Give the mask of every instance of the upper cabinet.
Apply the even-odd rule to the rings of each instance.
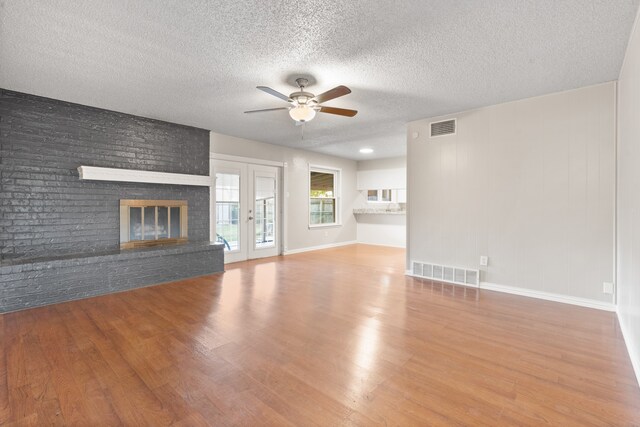
[[[357,190],[382,189],[406,189],[406,168],[396,168],[392,169],[361,170],[357,172]]]

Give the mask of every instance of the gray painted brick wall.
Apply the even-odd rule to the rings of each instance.
[[[4,312],[119,291],[224,270],[222,245],[209,245],[209,188],[203,187],[81,181],[76,169],[83,165],[205,175],[209,174],[209,131],[0,89],[0,312]],[[189,208],[189,245],[125,251],[119,251],[119,199],[187,199]]]
[[[196,243],[186,245],[161,247],[135,251],[125,251],[102,255],[81,257],[75,257],[0,266],[0,313],[105,294],[154,284],[223,271],[223,248],[221,244]]]
[[[80,181],[76,167],[83,165],[205,175],[209,172],[209,131],[0,89],[0,223],[1,259],[23,259],[69,253],[101,252],[116,249],[119,245],[119,200],[124,198],[159,199],[187,199],[189,207],[189,241],[203,241],[209,238],[209,189],[198,187]]]

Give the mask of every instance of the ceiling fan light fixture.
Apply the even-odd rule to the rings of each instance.
[[[317,112],[347,117],[353,117],[359,112],[355,110],[320,105],[325,102],[352,93],[348,87],[341,85],[317,95],[310,92],[306,92],[305,89],[308,84],[308,80],[304,78],[295,79],[299,89],[288,96],[266,86],[257,86],[257,89],[276,97],[288,103],[288,107],[273,108],[245,111],[245,113],[252,113],[265,112],[279,110],[288,110],[291,118],[298,123],[304,123],[313,120]]]
[[[289,110],[289,114],[292,119],[299,122],[307,122],[311,120],[315,117],[316,113],[314,109],[310,107],[305,104],[301,104],[294,107]]]

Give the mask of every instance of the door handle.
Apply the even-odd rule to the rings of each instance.
[[[253,216],[249,216],[248,219],[249,220],[253,220],[254,219]]]

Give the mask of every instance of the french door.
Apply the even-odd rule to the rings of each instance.
[[[215,198],[213,211],[216,236],[217,240],[225,245],[225,263],[278,255],[280,251],[280,239],[279,214],[280,210],[279,185],[279,167],[265,166],[225,160],[212,160],[212,168],[215,179],[215,190],[211,196]]]

